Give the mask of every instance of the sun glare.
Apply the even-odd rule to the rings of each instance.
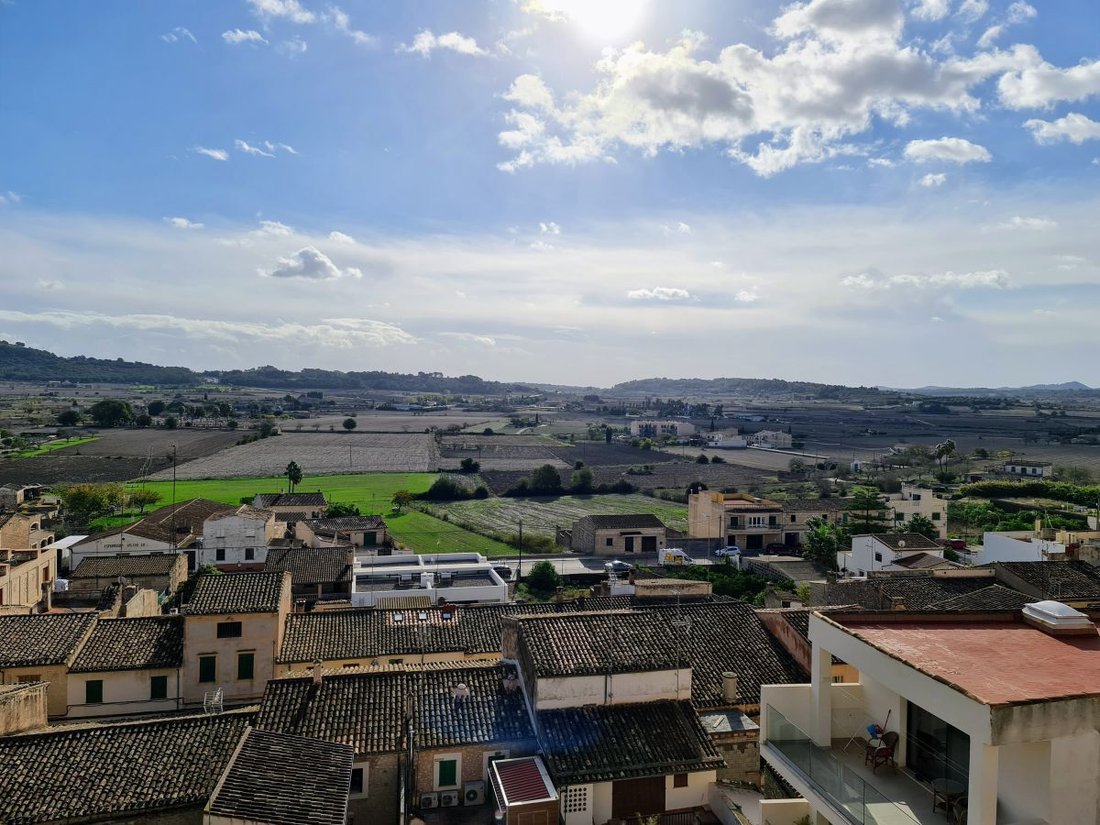
[[[537,7],[546,14],[565,19],[573,23],[588,37],[605,40],[616,40],[629,35],[635,30],[645,10],[646,0],[536,0]]]

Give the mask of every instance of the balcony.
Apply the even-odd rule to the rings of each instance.
[[[825,748],[815,745],[809,736],[773,706],[767,709],[767,738],[761,749],[762,755],[796,787],[803,786],[854,825],[945,825],[946,819],[941,809],[933,813],[931,792],[901,770],[881,767],[876,775],[865,763],[862,743],[848,739],[834,740],[833,747]]]

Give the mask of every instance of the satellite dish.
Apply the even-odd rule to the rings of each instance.
[[[906,544],[905,540],[899,540],[896,545],[900,548],[905,548]]]

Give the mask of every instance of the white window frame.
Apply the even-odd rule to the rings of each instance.
[[[350,798],[355,799],[365,798],[369,797],[369,778],[370,774],[368,762],[353,762],[353,771],[357,769],[361,769],[363,773],[362,792],[349,794]]]
[[[499,749],[491,752],[487,752],[482,755],[483,771],[483,778],[487,783],[491,781],[490,772],[490,760],[510,759],[510,750],[506,749]]]
[[[433,790],[438,791],[449,790],[462,788],[462,753],[451,753],[439,754],[434,757],[433,764]],[[454,785],[442,786],[440,783],[440,766],[443,761],[456,761],[456,769],[455,776],[456,782]]]

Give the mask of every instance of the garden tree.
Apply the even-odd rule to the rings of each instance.
[[[952,439],[948,439],[935,446],[933,455],[942,469],[956,452],[956,444]]]
[[[343,421],[342,425],[345,430],[349,432],[353,430],[357,427],[357,421],[353,418],[349,417]]]
[[[526,582],[529,589],[541,595],[546,595],[554,592],[561,583],[561,578],[551,562],[542,559],[534,565],[526,578]]]
[[[80,413],[72,409],[67,409],[58,414],[57,419],[59,426],[71,427],[79,425],[81,418]]]
[[[803,474],[806,470],[806,464],[804,460],[800,458],[792,458],[789,463],[788,468],[790,473],[797,474]]]
[[[147,427],[151,425],[153,420],[151,416],[145,413],[141,413],[135,417],[134,422],[138,427]]]
[[[431,501],[446,501],[463,500],[471,497],[470,491],[451,477],[443,475],[434,481],[427,491],[419,497]]]
[[[89,410],[89,414],[98,427],[114,427],[132,421],[134,414],[129,403],[115,399],[103,399],[92,406]]]
[[[849,516],[848,529],[851,535],[888,532],[888,519],[882,514],[887,508],[886,502],[875,488],[863,486],[856,486],[852,488],[849,500]]]
[[[807,520],[806,548],[804,552],[804,557],[821,564],[832,570],[837,569],[837,553],[846,543],[847,536],[844,535],[844,530],[835,524],[816,516]]]
[[[573,494],[587,494],[592,492],[594,484],[594,475],[591,469],[585,467],[581,467],[572,474],[570,487]]]
[[[164,425],[166,429],[175,430],[178,426],[178,419],[174,416],[167,416],[164,421]]]
[[[917,533],[933,540],[937,540],[939,536],[937,527],[932,520],[920,513],[913,515],[906,524],[905,528],[907,532]]]
[[[226,425],[229,429],[234,430],[238,428],[239,422],[235,419],[230,418],[226,421]]]
[[[93,520],[109,513],[124,501],[124,488],[118,484],[105,484],[83,483],[61,488],[58,493],[64,505],[65,520],[71,527],[84,528]]]
[[[152,490],[137,490],[132,492],[127,496],[130,507],[138,506],[139,512],[143,514],[146,507],[155,504],[161,500],[161,494]]]
[[[154,400],[147,405],[147,411],[150,416],[159,416],[166,410],[166,403],[161,400]]]
[[[561,478],[558,469],[552,465],[546,464],[534,470],[531,475],[530,480],[530,489],[536,493],[553,493],[560,492],[562,488]]]
[[[474,459],[470,458],[463,458],[460,463],[460,472],[470,474],[479,472],[480,468],[480,463]]]
[[[606,444],[610,445],[612,441],[613,435],[611,428],[605,425],[604,430],[604,436]]]
[[[695,460],[696,463],[701,464],[708,464],[709,460],[707,455],[700,453]]]
[[[324,514],[326,518],[339,518],[359,516],[360,512],[358,506],[347,502],[332,502],[327,506]]]
[[[1056,466],[1053,471],[1053,476],[1056,480],[1063,481],[1073,484],[1088,484],[1092,482],[1092,473],[1087,467],[1079,466]]]
[[[293,493],[294,487],[302,481],[303,475],[301,468],[294,460],[288,463],[284,473],[288,477],[289,488],[288,492]]]
[[[411,504],[414,499],[414,494],[410,491],[406,489],[396,490],[393,495],[391,501],[394,508],[399,512]]]

